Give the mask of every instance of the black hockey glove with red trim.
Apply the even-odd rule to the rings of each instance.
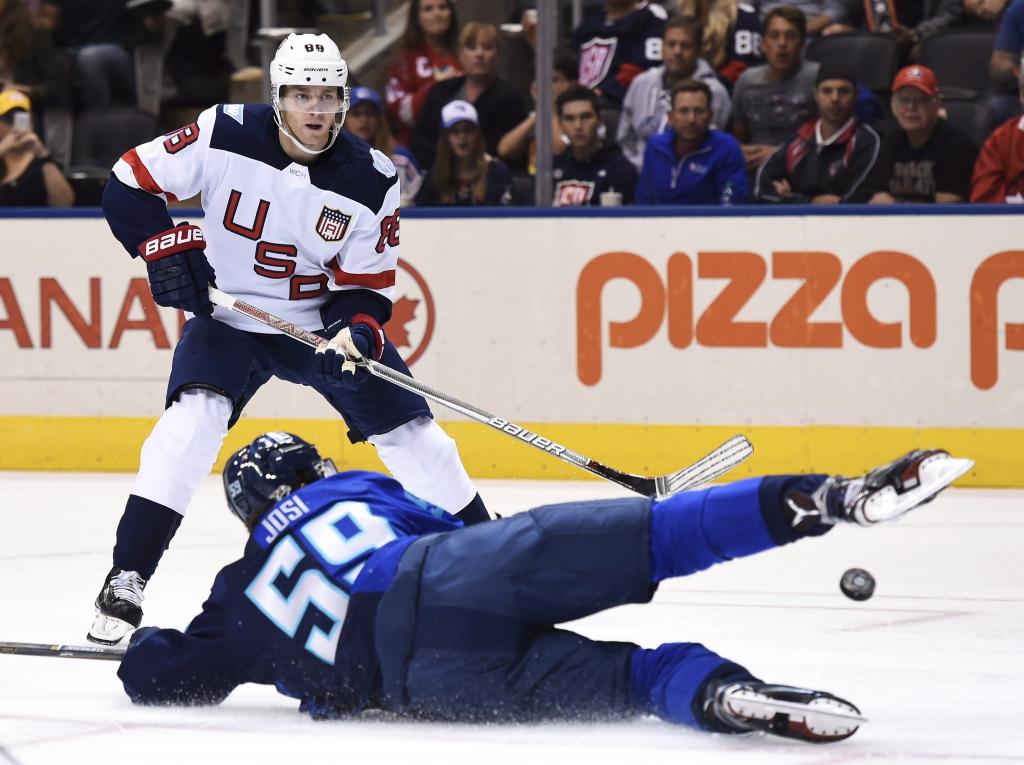
[[[374,318],[365,314],[360,314],[353,317],[349,326],[344,328],[335,336],[324,350],[318,350],[314,355],[312,367],[312,375],[317,381],[330,386],[355,390],[362,386],[372,375],[345,362],[366,358],[380,359],[383,352],[385,337],[382,329]]]
[[[182,224],[146,240],[140,244],[138,250],[147,267],[151,291],[155,302],[161,306],[181,309],[195,314],[209,316],[214,312],[208,293],[208,285],[215,284],[215,271],[209,263],[203,251],[206,245],[201,229],[194,225]]]

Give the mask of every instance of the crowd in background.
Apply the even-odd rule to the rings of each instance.
[[[677,0],[659,4],[638,0],[591,0],[581,24],[567,29],[554,53],[552,139],[555,205],[723,205],[753,202],[773,204],[1024,202],[1024,83],[1020,71],[1024,36],[1024,0],[795,0],[790,5],[770,0]],[[244,0],[0,0],[0,155],[4,164],[0,205],[93,204],[104,181],[112,137],[130,141],[120,151],[178,125],[165,120],[230,99],[232,85],[259,63],[257,3]],[[533,204],[536,166],[536,82],[499,53],[511,43],[528,52],[537,40],[537,13],[531,2],[510,2],[505,25],[462,16],[457,0],[410,0],[405,33],[391,52],[380,90],[362,84],[356,71],[345,129],[392,157],[401,174],[404,206]],[[241,3],[249,26],[233,38],[227,33]],[[311,28],[326,2],[298,4]]]

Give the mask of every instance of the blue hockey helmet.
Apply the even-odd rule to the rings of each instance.
[[[321,478],[338,473],[333,461],[321,457],[315,446],[292,434],[283,432],[270,432],[259,436],[228,459],[222,474],[226,498],[231,511],[248,527],[254,524],[268,508],[294,491]]]

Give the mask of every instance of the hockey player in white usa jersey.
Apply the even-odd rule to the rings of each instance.
[[[342,370],[347,357],[371,356],[407,374],[408,368],[381,329],[391,315],[399,244],[399,180],[390,159],[341,129],[349,103],[348,70],[337,46],[325,35],[291,35],[282,42],[271,65],[271,105],[218,105],[204,111],[193,124],[130,150],[116,164],[103,196],[103,208],[113,233],[130,254],[145,261],[155,302],[191,313],[174,354],[163,414],[142,447],[140,467],[117,530],[112,567],[96,600],[96,618],[87,638],[112,645],[141,623],[143,593],[202,479],[210,472],[227,432],[253,394],[272,376],[316,389],[345,418],[352,441],[370,440],[387,468],[409,491],[471,523],[490,517],[460,461],[455,444],[433,420],[425,400],[361,371]],[[222,289],[333,341],[329,350],[318,353],[247,318],[212,306],[206,289],[213,281]],[[201,193],[205,225],[173,224],[165,204]]]

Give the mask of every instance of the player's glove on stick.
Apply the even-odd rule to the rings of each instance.
[[[209,316],[214,312],[208,293],[208,285],[215,284],[215,272],[203,253],[206,243],[200,228],[194,225],[183,224],[145,240],[139,247],[139,253],[147,265],[151,291],[155,302],[161,306],[181,309],[195,314]]]
[[[354,362],[364,358],[380,359],[383,352],[385,337],[383,331],[375,319],[365,314],[359,314],[352,318],[350,325],[344,328],[324,346],[318,349],[314,355],[313,366],[313,375],[326,384],[355,390],[372,376],[357,368]]]

